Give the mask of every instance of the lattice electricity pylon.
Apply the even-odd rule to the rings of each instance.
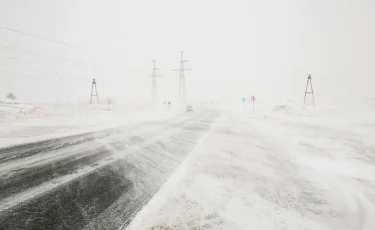
[[[157,80],[155,80],[159,77],[163,77],[161,76],[156,74],[156,71],[160,69],[158,68],[156,68],[156,62],[157,61],[153,60],[153,73],[151,77],[152,77],[152,90],[151,99],[152,103],[156,103],[158,98],[157,91]]]
[[[311,79],[311,75],[309,74],[308,76],[306,88],[305,92],[304,103],[304,108],[305,106],[306,98],[307,94],[312,94],[313,104],[315,108],[314,93]],[[309,93],[308,89],[309,81],[310,83],[310,87],[311,91]]]
[[[185,51],[179,51],[181,52],[181,56],[180,67],[179,69],[175,69],[172,71],[180,71],[179,88],[179,99],[182,104],[184,104],[186,101],[186,91],[185,80],[184,71],[189,71],[192,69],[188,69],[184,68],[184,63],[188,61],[183,59],[183,52]]]
[[[92,104],[92,98],[95,97],[97,98],[97,103],[99,103],[99,100],[97,90],[96,83],[95,79],[93,79],[91,91],[90,104]],[[94,91],[94,86],[95,88],[95,94],[92,93],[94,93],[93,89]]]

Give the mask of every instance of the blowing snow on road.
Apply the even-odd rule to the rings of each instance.
[[[375,1],[371,0],[261,0],[157,0],[124,1],[120,0],[0,0],[0,230],[43,229],[72,230],[207,230],[375,230]]]
[[[375,222],[371,217],[375,215],[375,161],[373,140],[375,133],[372,123],[373,111],[362,114],[361,123],[354,123],[358,118],[358,112],[347,114],[347,118],[331,122],[331,116],[337,116],[336,111],[322,111],[315,114],[301,113],[285,113],[282,106],[282,111],[276,110],[268,113],[250,114],[244,111],[204,110],[145,121],[78,134],[8,147],[0,148],[0,229],[217,229],[375,229]]]
[[[375,136],[374,123],[364,123],[364,117],[356,117],[357,122],[352,124],[332,121],[330,116],[338,116],[337,111],[322,118],[318,116],[285,114],[281,115],[276,113],[246,116],[232,113],[223,115],[197,148],[189,156],[167,183],[138,215],[129,229],[288,229],[375,229],[375,188],[375,146],[373,142]],[[368,118],[375,114],[369,111]]]
[[[218,116],[218,112],[207,110],[190,116],[184,115],[176,116],[171,119],[147,122],[82,134],[0,149],[0,229],[115,229],[126,226],[139,209],[152,197],[191,151]]]

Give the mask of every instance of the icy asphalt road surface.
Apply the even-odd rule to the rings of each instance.
[[[210,128],[219,115],[217,111],[207,110],[175,117],[169,120],[148,122],[96,132],[78,135],[0,149],[0,229],[116,229],[127,226],[139,209],[143,207],[173,173],[195,147],[201,138]]]

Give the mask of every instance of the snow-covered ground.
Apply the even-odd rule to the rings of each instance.
[[[304,229],[375,229],[375,177],[375,109],[345,109],[332,107],[302,110],[290,104],[281,104],[273,107],[257,108],[256,112],[252,113],[252,108],[235,105],[227,109],[220,108],[222,118],[209,120],[204,117],[204,110],[197,113],[201,108],[194,106],[197,110],[194,122],[206,122],[211,128],[178,169],[156,195],[135,217],[128,228],[133,229]],[[156,121],[165,134],[172,131],[164,128],[163,122],[175,116],[177,124],[183,124],[181,116],[182,108],[169,110],[165,107],[155,109],[143,108],[127,108],[112,106],[37,105],[28,103],[18,103],[0,102],[0,147],[34,141],[131,124],[142,124],[147,128],[147,121]],[[160,162],[160,170],[168,168],[169,164]],[[158,156],[151,147],[146,155]],[[188,140],[183,140],[179,145],[193,144]],[[145,136],[149,131],[141,129],[140,133]],[[162,140],[167,142],[168,138],[157,135]],[[180,126],[176,126],[174,131],[182,130]],[[173,148],[172,152],[180,152],[178,148]],[[128,129],[135,135],[134,130]]]
[[[177,114],[180,110],[174,110],[168,111],[166,107],[153,108],[143,107],[122,107],[111,105],[79,105],[45,104],[35,104],[24,102],[4,101],[0,101],[0,147],[2,147],[53,138],[71,135],[124,125],[147,121],[166,119]]]
[[[375,229],[375,136],[375,110],[344,110],[332,109],[300,110],[288,105],[281,105],[270,110],[252,114],[248,111],[244,112],[228,113],[221,118],[205,136],[200,143],[157,194],[139,213],[128,228],[133,229],[278,229]]]

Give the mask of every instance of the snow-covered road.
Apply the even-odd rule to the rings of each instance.
[[[175,116],[171,118],[134,124],[93,132],[0,149],[0,229],[115,229],[126,226],[130,222],[131,218],[159,189],[197,144],[201,138],[209,129],[213,121],[220,115],[212,109],[199,112]]]
[[[337,113],[337,119],[320,120],[313,117],[299,116],[248,115],[228,114],[215,123],[212,129],[152,200],[138,214],[129,227],[134,230],[143,229],[298,229],[375,229],[375,135],[374,120],[368,124],[363,124],[364,119],[354,119],[357,123],[352,123]],[[344,120],[346,125],[337,121]]]
[[[375,163],[375,125],[374,111],[346,113],[333,111],[310,113],[281,112],[276,111],[252,114],[241,111],[221,111],[205,109],[193,113],[177,114],[168,118],[136,122],[102,130],[0,149],[0,229],[154,229],[365,229],[375,229]]]

